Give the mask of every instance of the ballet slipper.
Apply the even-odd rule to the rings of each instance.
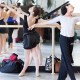
[[[40,74],[38,73],[36,73],[36,77],[40,77]]]
[[[25,76],[25,73],[21,73],[17,76],[21,77]]]

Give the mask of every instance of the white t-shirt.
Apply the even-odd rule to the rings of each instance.
[[[74,35],[74,27],[76,23],[76,22],[80,21],[80,17],[68,17],[60,15],[60,16],[57,17],[53,19],[48,21],[48,24],[53,24],[59,21],[60,21],[61,25],[61,30],[60,34],[67,37],[73,37]]]

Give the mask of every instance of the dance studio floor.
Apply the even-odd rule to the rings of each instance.
[[[26,74],[24,77],[18,77],[18,74],[10,74],[0,73],[0,80],[57,80],[58,74],[54,74],[54,77],[52,77],[51,73],[40,73],[40,77],[36,77],[35,74],[35,72],[31,72],[30,74],[29,72],[27,73]],[[14,52],[14,53],[18,54],[19,58],[23,60],[24,60],[24,52],[22,43],[16,43],[14,46],[13,50],[11,51],[9,51],[5,54],[1,56],[0,57],[0,61],[1,63],[2,59],[7,58],[9,58],[10,54]],[[52,46],[51,48],[51,43],[44,43],[46,44],[41,44],[41,50],[43,58],[43,62],[42,65],[45,65],[46,56],[47,58],[50,54],[51,56],[51,52]],[[79,62],[80,64],[80,44],[76,44],[74,47],[73,53],[74,63],[75,61],[74,65],[80,66]],[[57,45],[56,43],[55,50],[55,55],[60,58],[61,54],[60,48],[58,43]],[[80,80],[80,73],[76,73],[75,76],[76,74],[76,80]],[[32,60],[32,63],[29,65],[32,65],[33,67],[34,63]],[[70,80],[69,75],[66,80]],[[6,46],[7,48],[7,43]]]

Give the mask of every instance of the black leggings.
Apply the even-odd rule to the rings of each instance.
[[[14,28],[8,28],[8,44],[9,46],[11,42],[12,43],[13,42],[12,35]],[[7,22],[9,26],[10,25],[14,25],[14,22]]]
[[[9,46],[11,42],[12,43],[13,42],[12,35],[14,29],[13,28],[9,28],[8,31],[8,44]]]
[[[68,73],[71,79],[72,80],[76,80],[75,77],[72,65],[70,64],[73,62],[72,53],[73,47],[72,43],[74,42],[74,37],[67,37],[60,35],[60,46],[62,54],[61,58],[61,62],[59,75],[58,80],[65,80],[67,76]]]

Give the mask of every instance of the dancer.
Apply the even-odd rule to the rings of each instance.
[[[1,54],[6,53],[6,43],[7,33],[7,29],[5,28],[0,28],[0,53],[3,53]],[[4,15],[5,17],[4,12],[4,7],[1,6],[0,9],[0,25],[6,25],[4,19]]]
[[[8,25],[17,25],[16,16],[16,14],[9,10],[8,13],[9,11],[9,16],[7,22]],[[9,48],[8,46],[9,50],[11,50],[13,49],[13,40],[12,35],[15,28],[8,28],[8,42]]]

